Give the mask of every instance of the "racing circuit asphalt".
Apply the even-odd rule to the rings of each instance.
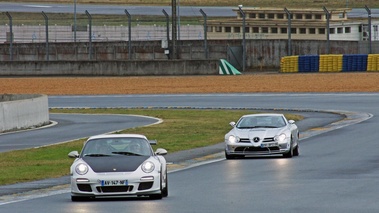
[[[349,116],[336,123],[325,123],[324,127],[314,127],[302,132],[300,144],[300,155],[290,160],[279,157],[273,157],[237,160],[225,160],[220,150],[214,160],[188,160],[190,166],[169,171],[170,187],[169,197],[158,201],[134,198],[97,200],[93,202],[70,202],[70,188],[68,184],[12,195],[0,196],[0,211],[5,212],[35,213],[52,209],[57,213],[78,212],[119,212],[120,210],[145,213],[170,212],[265,212],[269,213],[280,212],[327,212],[334,213],[379,212],[377,202],[379,187],[378,157],[376,149],[378,134],[377,128],[378,120],[378,93],[237,93],[235,94],[211,94],[121,95],[99,96],[49,96],[49,107],[54,108],[137,108],[161,108],[166,107],[172,109],[181,108],[212,109],[247,109],[253,111],[252,107],[264,110],[272,109],[293,111],[297,113],[319,111],[331,112],[336,110]],[[303,121],[315,119],[324,120],[322,115],[312,115]],[[307,126],[298,121],[300,129]],[[174,162],[170,166],[181,164],[181,162]],[[325,114],[327,119],[334,115]],[[55,135],[59,139],[61,135]],[[172,157],[173,152],[167,158]]]
[[[323,132],[332,130],[353,123],[359,122],[367,118],[367,114],[347,114],[344,112],[329,112],[295,111],[291,111],[271,110],[271,112],[282,113],[287,113],[300,114],[305,118],[297,123],[300,131],[300,140],[304,139]],[[171,153],[165,156],[169,165],[168,166],[169,170],[176,170],[185,168],[195,164],[200,164],[203,162],[224,158],[223,150],[224,144],[222,142],[212,146]],[[22,193],[34,190],[44,189],[61,185],[69,184],[69,176],[63,176],[63,177],[16,184],[0,186],[0,196]],[[270,112],[270,110],[264,110],[264,112]],[[55,128],[59,128],[59,122]],[[28,132],[38,131],[40,130],[34,130]],[[99,132],[98,134],[105,133],[103,132]],[[80,136],[85,138],[85,135]],[[70,115],[66,116],[70,118]]]

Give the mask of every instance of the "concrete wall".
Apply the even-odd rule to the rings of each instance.
[[[168,75],[217,74],[218,59],[225,59],[238,69],[242,69],[242,42],[239,38],[234,40],[208,40],[207,47],[209,59],[205,58],[204,40],[184,40],[178,41],[178,53],[179,59],[174,61],[168,59],[161,45],[161,41],[132,41],[130,54],[128,43],[124,41],[116,42],[93,42],[90,46],[89,42],[65,43],[49,43],[49,62],[46,62],[46,43],[13,43],[13,62],[10,62],[10,44],[0,44],[0,75],[11,75],[42,74],[62,75],[73,74],[77,71],[82,75],[149,75],[153,74]],[[246,40],[246,71],[265,70],[280,70],[280,58],[287,56],[288,46],[288,40]],[[315,55],[328,54],[327,41],[292,40],[291,45],[292,55]],[[369,42],[365,41],[360,42],[354,41],[330,41],[330,54],[368,54]],[[372,45],[372,53],[379,53],[379,41],[374,41]],[[237,47],[238,51],[234,52],[233,47]],[[90,58],[90,48],[93,52]]]
[[[85,76],[89,75],[106,76],[133,76],[156,75],[213,75],[218,73],[218,60],[165,60],[157,61],[159,60],[149,61],[134,60],[132,61],[47,61],[30,61],[8,62],[2,62],[0,65],[0,75],[5,76],[27,76],[36,75],[40,76],[47,75],[80,75]]]
[[[4,132],[17,130],[24,129],[41,126],[49,123],[48,99],[46,95],[18,95],[4,94],[0,96],[0,132]]]

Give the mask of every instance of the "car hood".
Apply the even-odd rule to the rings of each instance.
[[[92,169],[93,171],[97,173],[108,172],[132,172],[136,170],[143,162],[147,160],[150,156],[105,156],[103,157],[83,157],[82,160],[86,162]]]
[[[230,131],[229,135],[232,134],[239,137],[240,138],[247,138],[251,139],[255,137],[258,137],[262,139],[265,138],[270,138],[275,137],[275,136],[280,134],[285,129],[281,128],[263,128],[245,129],[240,129],[234,128],[234,129]]]

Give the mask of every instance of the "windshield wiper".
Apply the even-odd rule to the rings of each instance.
[[[275,126],[250,126],[248,127],[237,127],[240,129],[246,129],[261,128],[279,128]]]
[[[142,155],[135,153],[131,152],[127,152],[123,151],[121,152],[112,152],[113,154],[128,155],[140,156]]]
[[[98,157],[111,156],[107,154],[103,154],[97,153],[99,154],[86,154],[83,156],[87,157],[85,156],[94,157]]]

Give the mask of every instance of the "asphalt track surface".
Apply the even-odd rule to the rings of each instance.
[[[59,143],[87,137],[93,135],[116,131],[140,126],[144,126],[160,122],[160,120],[156,118],[130,115],[100,115],[78,114],[49,114],[51,124],[39,129],[22,131],[12,133],[0,134],[1,139],[0,142],[0,153],[3,152],[14,150],[30,148],[45,146],[54,143]]]
[[[144,207],[151,207],[152,211],[145,209],[139,211],[141,203],[127,202],[127,208],[134,212],[278,212],[379,212],[378,198],[379,184],[378,180],[379,174],[377,143],[379,136],[377,129],[379,110],[379,93],[308,94],[235,94],[205,95],[141,96],[85,97],[62,97],[51,97],[52,107],[168,107],[233,108],[282,109],[309,112],[310,129],[301,141],[302,147],[301,156],[290,161],[282,161],[278,159],[266,159],[234,161],[226,161],[171,174],[172,181],[169,200],[159,203],[144,203]],[[22,198],[18,203],[0,204],[0,212],[80,212],[80,209],[63,209],[72,204],[66,202],[60,209],[56,208],[57,199],[68,199],[67,195],[57,197],[50,196],[48,191],[44,198],[21,202],[29,198]],[[67,176],[57,179],[1,187],[0,192],[7,194],[6,189],[13,193],[43,188],[68,182]],[[221,144],[214,147],[187,151],[176,156],[172,153],[166,157],[171,161],[179,163],[195,157],[210,154],[219,149]],[[30,5],[26,7],[0,3],[0,11],[12,12],[21,9],[28,12],[53,12],[50,5]],[[241,177],[235,177],[230,181],[222,181],[222,188],[230,191],[217,191],[220,187],[211,184],[221,181],[224,168],[234,169],[241,168]],[[115,202],[103,202],[98,205],[94,204],[99,213],[104,205],[107,211],[118,211]],[[334,114],[323,113],[316,115],[311,113],[324,111],[343,113],[349,117],[340,122],[327,124],[342,118]],[[190,187],[176,182],[193,182],[200,172],[202,179],[197,179],[199,185],[203,181],[200,190],[194,185]],[[117,13],[122,13],[127,9],[132,14],[137,14],[138,8],[118,8]],[[242,169],[249,164],[254,164],[256,173],[252,174]],[[113,9],[101,7],[88,10],[92,14],[101,13],[95,11],[109,11]],[[280,167],[274,167],[268,163],[283,163],[288,165],[288,172]],[[355,16],[366,17],[365,9],[358,9]],[[211,172],[219,172],[216,179],[206,175]],[[299,128],[308,129],[306,124],[299,122]],[[78,13],[84,13],[88,6],[78,9]],[[284,179],[275,180],[275,175],[284,175]],[[332,118],[326,123],[318,123],[318,121]],[[197,14],[199,8],[192,9],[192,14]],[[242,185],[232,181],[242,179]],[[72,10],[72,6],[66,6],[66,11]],[[158,7],[156,14],[160,15],[162,11]],[[248,182],[256,183],[250,189]],[[377,16],[377,10],[373,10],[373,17]],[[234,183],[232,188],[224,183]],[[324,124],[326,128],[315,128]],[[205,177],[210,179],[203,184]],[[85,204],[80,208],[89,208]],[[236,174],[230,169],[229,174]],[[249,173],[247,178],[243,173]],[[208,187],[207,191],[200,191]],[[207,194],[212,196],[204,198]],[[146,11],[145,7],[140,11]],[[183,192],[179,196],[178,191]]]
[[[302,132],[300,144],[301,148],[300,156],[289,159],[271,157],[240,160],[225,160],[221,154],[212,160],[196,161],[190,159],[185,169],[174,170],[169,173],[169,198],[157,201],[153,201],[141,199],[99,200],[93,202],[75,203],[71,202],[67,184],[61,188],[33,191],[8,197],[1,196],[0,212],[47,212],[53,208],[55,213],[72,212],[120,212],[120,209],[131,212],[252,212],[331,212],[336,213],[379,212],[379,208],[377,204],[379,187],[378,154],[376,149],[379,136],[377,129],[379,110],[379,93],[260,93],[244,94],[218,94],[150,95],[84,96],[49,96],[49,107],[94,107],[132,107],[160,108],[235,109],[247,109],[289,111],[309,113],[304,121],[311,121],[307,128],[305,123],[298,122],[301,129],[311,129]],[[187,156],[194,156],[193,153],[208,154],[208,149],[215,149],[220,154],[220,149],[214,147],[187,151]],[[29,184],[38,188],[48,184],[53,179]],[[166,157],[175,164],[181,164],[181,160],[175,162],[175,152]],[[20,187],[23,191],[27,186],[17,185],[11,191],[16,192]],[[63,184],[68,182],[67,177],[62,177]],[[341,120],[338,114],[347,116]],[[334,112],[331,114],[318,112]],[[56,181],[51,185],[57,185]]]
[[[25,148],[31,148],[83,138],[90,136],[138,126],[144,126],[159,122],[157,119],[146,117],[115,115],[89,115],[67,114],[50,114],[50,120],[57,124],[40,129],[2,135],[1,136],[0,148],[1,152]],[[306,134],[316,134],[320,131],[310,131],[310,129],[327,126],[331,123],[340,121],[346,118],[343,114],[316,112],[308,112],[271,110],[261,111],[264,112],[291,113],[304,115],[305,119],[297,123],[303,139],[309,136]],[[169,153],[165,158],[170,163],[188,166],[200,162],[194,159],[223,152],[224,143],[220,143],[213,146],[200,148],[173,153]],[[69,176],[43,180],[10,185],[0,186],[0,196],[13,194],[52,187],[69,183]],[[28,141],[24,140],[28,137]],[[17,144],[13,144],[16,140]],[[70,134],[65,133],[70,132]]]
[[[17,132],[0,135],[2,139],[0,142],[0,152],[45,146],[49,145],[87,137],[93,135],[106,133],[138,126],[144,126],[159,123],[159,119],[148,117],[143,117],[128,115],[98,115],[76,114],[50,114],[50,118],[53,125],[38,129]],[[343,114],[324,112],[267,110],[258,110],[256,111],[282,113],[291,113],[303,115],[305,119],[297,123],[301,134],[302,138],[308,137],[314,134],[320,133],[320,131],[311,131],[311,129],[326,126],[332,123],[340,121],[347,117]],[[178,152],[174,153],[170,153],[165,157],[169,163],[178,164],[184,164],[186,167],[199,162],[192,159],[194,159],[223,152],[224,143],[220,143],[212,146]],[[68,184],[70,179],[67,175],[63,177],[4,186],[0,186],[0,196],[26,192],[28,191],[52,187],[54,186]]]
[[[162,122],[158,119],[150,117],[142,117],[130,115],[103,115],[71,114],[50,114],[50,118],[52,125],[42,128],[33,130],[22,131],[14,133],[9,133],[1,135],[0,148],[0,152],[4,152],[13,150],[37,147],[49,145],[87,137],[98,134],[106,133],[138,126],[144,126]],[[300,132],[300,139],[302,140],[324,132],[367,119],[369,115],[356,113],[351,114],[343,111],[327,111],[311,110],[307,109],[303,110],[279,109],[267,109],[250,107],[236,107],[233,109],[251,109],[260,112],[289,113],[298,114],[303,116],[304,120],[297,122]],[[181,165],[181,167],[187,167],[200,162],[204,156],[217,155],[211,158],[223,158],[222,154],[224,145],[221,141],[220,143],[212,146],[200,148],[173,153],[169,153],[166,157],[167,161],[171,164]],[[48,188],[69,183],[69,176],[63,177],[10,185],[0,186],[0,196],[27,192],[33,190]],[[51,96],[52,108],[88,108],[88,105],[80,105],[84,103],[88,104],[88,101],[80,102],[77,101],[78,96]],[[148,107],[152,109],[170,109],[189,108],[184,106],[158,107]],[[191,107],[199,109],[220,109],[220,107]],[[63,101],[70,106],[65,106],[59,101]],[[104,106],[98,105],[93,108],[103,108]],[[103,99],[105,96],[94,96]],[[67,98],[76,103],[74,104],[66,99]],[[128,108],[125,105],[118,108]]]

